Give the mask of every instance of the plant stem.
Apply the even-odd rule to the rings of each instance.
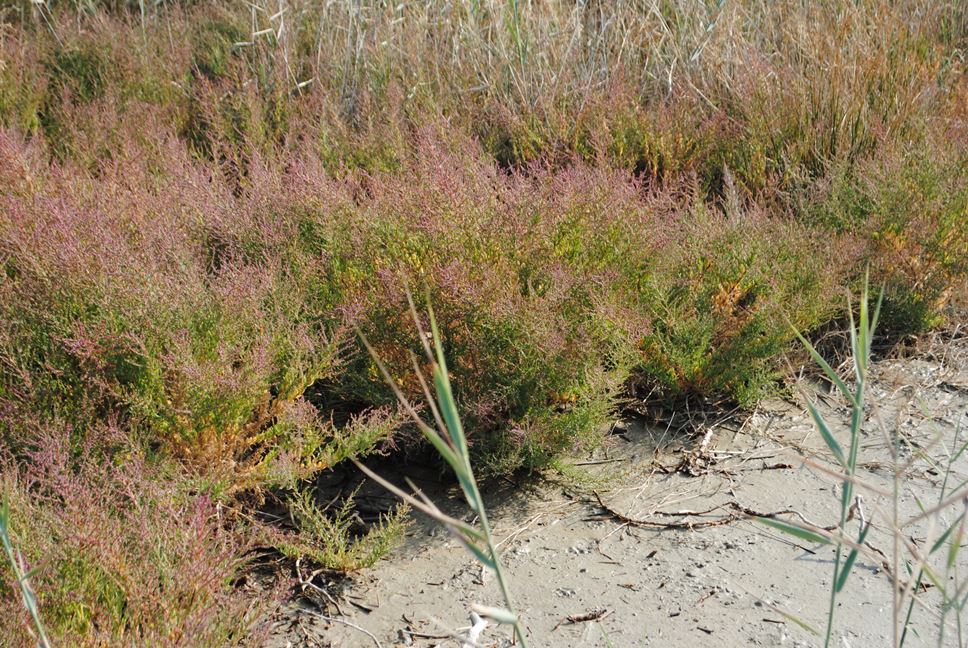
[[[495,574],[508,610],[516,610],[504,572],[497,547],[494,545],[490,527],[483,505],[480,505],[479,512],[481,526],[488,540],[488,546],[495,568]],[[515,618],[514,629],[515,635],[522,648],[528,648],[528,644],[519,618]],[[475,480],[473,480],[473,487],[478,498],[478,503],[482,504]]]
[[[8,503],[5,498],[0,508],[0,537],[9,561],[21,592],[23,605],[31,616],[37,636],[38,648],[51,648],[43,625],[41,621],[36,598],[28,582],[28,577],[22,570],[19,555],[13,546],[9,533],[9,526],[10,516]]]

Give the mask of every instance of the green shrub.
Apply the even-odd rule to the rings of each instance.
[[[65,155],[72,147],[84,145],[74,139],[73,108],[87,105],[103,97],[111,82],[112,65],[111,60],[113,56],[110,45],[91,38],[80,38],[77,42],[55,46],[43,62],[47,88],[39,116],[40,122],[46,136],[58,154]]]
[[[191,63],[193,70],[203,77],[212,80],[229,75],[233,55],[238,49],[238,43],[249,41],[249,36],[238,23],[237,18],[224,14],[220,17],[212,17],[201,21],[197,24],[192,42],[192,56]]]
[[[41,429],[52,430],[77,475],[102,464],[123,467],[136,454],[156,469],[134,492],[149,492],[168,472],[194,494],[157,495],[146,533],[182,540],[200,527],[219,539],[229,523],[188,525],[166,536],[157,511],[252,503],[265,488],[290,489],[341,460],[414,440],[391,405],[396,399],[354,334],[364,332],[405,395],[420,395],[410,353],[422,356],[405,295],[426,290],[436,310],[471,454],[484,473],[539,468],[598,443],[616,409],[641,386],[655,398],[697,398],[750,405],[771,388],[794,327],[807,332],[841,317],[840,292],[857,284],[867,266],[886,287],[883,323],[901,333],[936,326],[967,280],[964,62],[953,53],[964,38],[964,12],[953,3],[877,1],[818,6],[797,1],[720,3],[706,7],[669,3],[647,12],[636,3],[516,3],[516,12],[454,10],[451,3],[288,3],[285,14],[265,3],[92,2],[16,6],[0,14],[0,284],[0,441],[13,472],[43,465]],[[64,637],[105,630],[96,640],[178,641],[140,616],[151,596],[180,601],[181,589],[163,583],[143,598],[123,568],[127,554],[104,566],[80,549],[70,556],[32,536],[33,559],[52,551],[44,584]],[[328,529],[306,501],[292,501],[307,513],[299,553],[326,537],[339,539],[316,555],[322,563],[363,565],[375,553],[345,543],[345,518]],[[133,502],[119,495],[91,516],[138,551],[149,544],[125,536]],[[38,528],[76,548],[59,494],[37,503]],[[234,641],[221,602],[212,624],[211,643]],[[159,559],[180,565],[188,554],[174,549]],[[228,583],[206,593],[224,602]]]
[[[757,213],[720,214],[698,207],[689,215],[684,239],[667,251],[641,283],[637,300],[652,313],[653,330],[643,339],[639,369],[641,379],[657,382],[670,396],[701,396],[724,397],[747,406],[757,401],[778,375],[777,359],[793,340],[791,324],[802,330],[810,330],[828,321],[836,312],[837,285],[844,279],[826,263],[837,246],[821,245],[809,229],[792,222],[767,219]]]
[[[954,289],[968,276],[968,187],[966,180],[966,158],[956,153],[946,153],[938,142],[926,142],[902,152],[886,148],[876,160],[836,171],[829,185],[807,212],[823,225],[834,230],[854,233],[865,242],[867,259],[875,278],[885,284],[882,328],[892,334],[918,333],[940,325]]]
[[[375,418],[371,430],[358,429],[353,439],[340,440],[336,429],[303,400],[306,389],[337,370],[345,327],[334,308],[340,305],[315,289],[316,271],[326,264],[288,252],[284,223],[275,239],[260,227],[258,204],[228,227],[219,227],[216,213],[207,227],[195,222],[191,202],[217,200],[219,191],[211,186],[183,183],[174,175],[161,178],[136,177],[133,164],[122,177],[104,178],[91,184],[51,175],[47,187],[15,204],[0,220],[0,244],[7,251],[1,342],[8,361],[0,386],[4,399],[45,419],[61,418],[74,426],[82,441],[85,430],[107,416],[120,416],[148,442],[206,472],[217,490],[257,487],[307,476],[352,452],[363,452],[378,440],[373,430],[391,431]],[[46,244],[31,250],[28,241],[44,240]]]
[[[342,214],[343,233],[330,232],[344,242],[326,241],[331,253],[344,254],[341,293],[358,295],[359,326],[409,394],[418,393],[408,352],[419,350],[404,293],[404,285],[425,286],[435,302],[469,436],[478,459],[506,468],[545,466],[556,454],[594,443],[612,411],[628,369],[621,328],[601,317],[609,310],[614,274],[607,261],[630,244],[621,240],[623,211],[638,209],[630,183],[609,187],[604,176],[585,181],[578,171],[559,177],[547,176],[522,184],[495,174],[495,169],[480,165],[473,150],[449,154],[427,148],[407,170],[415,176],[376,175],[367,182],[371,196],[355,214]],[[358,351],[331,387],[330,398],[378,404],[394,401],[369,355]],[[613,226],[596,229],[596,210],[614,208]]]

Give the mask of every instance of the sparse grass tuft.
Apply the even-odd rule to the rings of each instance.
[[[962,624],[968,596],[963,595],[967,585],[957,574],[956,562],[962,548],[966,511],[964,507],[964,481],[952,489],[949,483],[955,463],[968,447],[962,436],[961,420],[957,421],[950,448],[939,434],[924,447],[913,448],[899,431],[886,429],[877,412],[878,403],[866,403],[870,379],[871,350],[884,299],[884,291],[871,312],[865,280],[856,323],[851,316],[850,328],[852,376],[844,380],[803,337],[799,339],[848,405],[850,418],[845,445],[816,406],[808,401],[807,407],[832,459],[839,470],[839,519],[833,526],[818,528],[805,523],[759,518],[759,522],[811,543],[832,548],[834,557],[828,606],[823,633],[806,621],[783,613],[803,628],[822,637],[826,646],[835,645],[834,632],[838,601],[860,559],[883,565],[888,572],[892,594],[891,625],[892,646],[900,648],[917,633],[912,624],[915,610],[929,610],[928,627],[936,630],[938,646],[948,645],[949,617],[953,615],[958,646],[964,643]],[[874,505],[872,510],[865,510],[864,489],[879,490],[856,477],[862,460],[860,453],[865,435],[864,426],[868,420],[878,421],[892,455],[893,499],[890,507]],[[921,513],[904,519],[900,513],[900,501],[905,495],[905,482],[915,474],[919,460],[924,460],[936,472],[943,475],[936,503],[923,502],[914,496]],[[875,527],[887,530],[892,543],[891,562],[868,542],[868,536]],[[922,520],[929,523],[926,539],[918,545],[910,539],[908,529]],[[939,614],[934,614],[923,598],[927,581],[937,588]],[[931,459],[931,452],[941,448],[942,460]],[[856,533],[850,533],[849,526],[856,526]]]
[[[354,518],[354,493],[343,498],[341,502],[334,505],[335,511],[320,510],[312,493],[302,489],[288,500],[287,505],[297,529],[295,537],[281,542],[277,545],[284,555],[294,558],[309,559],[323,568],[343,572],[350,572],[370,567],[401,541],[408,524],[409,507],[405,505],[398,506],[392,513],[381,515],[380,521],[357,536],[356,522]]]

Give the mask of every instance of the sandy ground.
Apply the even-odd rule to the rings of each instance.
[[[534,646],[816,646],[823,642],[790,620],[789,614],[823,630],[832,570],[832,549],[793,538],[742,516],[739,511],[794,511],[821,526],[838,520],[837,481],[823,469],[836,470],[805,408],[794,399],[767,401],[744,421],[723,423],[692,439],[630,421],[620,422],[609,446],[577,467],[586,477],[493,486],[487,500],[516,600]],[[920,360],[888,360],[877,363],[869,399],[878,404],[869,412],[860,453],[859,479],[886,494],[863,492],[863,509],[875,524],[867,543],[884,552],[884,560],[861,558],[837,604],[833,645],[857,647],[890,646],[892,639],[892,535],[886,531],[893,512],[891,443],[901,440],[901,459],[914,465],[900,485],[899,511],[902,519],[919,513],[916,497],[929,506],[937,501],[947,456],[957,434],[968,439],[968,354],[962,345]],[[467,629],[471,603],[501,604],[496,584],[458,543],[427,520],[417,519],[403,548],[341,588],[319,577],[313,600],[294,601],[276,624],[270,646],[458,646],[450,635]],[[915,610],[909,646],[938,645],[938,595],[928,589]],[[814,393],[820,407],[844,439],[848,409],[832,394]],[[455,490],[442,491],[434,475],[416,474],[420,486],[457,515],[463,510]],[[510,646],[508,629],[488,626],[478,643],[482,646]],[[939,532],[926,521],[904,530],[921,547]],[[967,452],[954,463],[948,488],[968,480]],[[960,645],[954,614],[950,614],[945,645]],[[964,509],[961,503],[943,514],[948,523]],[[968,554],[962,552],[954,568],[968,571]],[[709,511],[703,515],[678,515],[686,511]],[[695,528],[657,528],[666,523]],[[374,487],[372,497],[385,497]]]

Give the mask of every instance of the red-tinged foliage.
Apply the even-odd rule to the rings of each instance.
[[[670,5],[644,12],[636,3],[523,3],[519,30],[508,30],[503,11],[463,12],[444,2],[374,5],[355,13],[344,3],[294,2],[281,14],[251,4],[169,2],[143,7],[121,2],[23,4],[0,9],[0,420],[4,487],[14,506],[16,540],[33,565],[43,613],[60,639],[93,645],[233,643],[244,639],[235,581],[252,531],[219,512],[245,494],[293,488],[319,470],[377,449],[402,453],[418,437],[402,427],[393,396],[355,334],[363,332],[407,394],[420,396],[409,352],[422,356],[405,295],[429,296],[440,321],[456,394],[478,467],[494,472],[541,467],[596,443],[621,399],[634,394],[753,403],[774,384],[796,328],[809,332],[841,317],[842,294],[870,270],[886,287],[885,320],[896,334],[922,330],[949,318],[968,277],[965,153],[965,12],[959,3],[921,1],[841,4],[835,12],[800,2]],[[302,511],[301,529],[283,536],[290,552],[363,566],[384,549],[389,533],[355,547],[344,538],[346,518],[317,524],[318,507],[298,493],[287,499]],[[15,591],[5,588],[2,612],[19,617]]]
[[[70,432],[53,424],[46,427],[30,426],[34,447],[19,468],[4,458],[3,494],[13,510],[12,537],[31,573],[31,584],[38,595],[43,621],[56,645],[89,646],[221,646],[233,644],[258,645],[266,630],[266,615],[277,603],[282,590],[246,591],[240,585],[246,556],[256,536],[234,523],[227,523],[218,503],[197,491],[196,485],[144,458],[120,429],[98,429],[99,443],[129,449],[109,460],[94,443],[78,451],[68,447]],[[0,611],[5,621],[1,646],[30,645],[29,620],[19,601],[16,584],[4,573]]]

